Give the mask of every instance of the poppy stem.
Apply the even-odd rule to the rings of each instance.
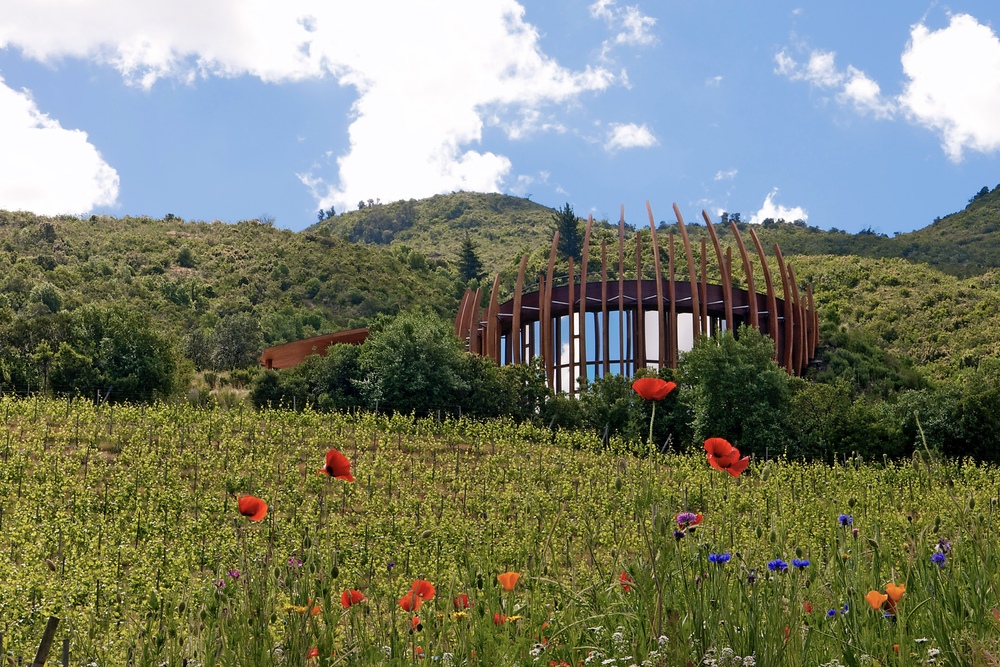
[[[650,422],[648,443],[649,442],[652,446],[653,442],[653,423],[655,416],[655,412],[656,402],[652,400],[652,409]]]

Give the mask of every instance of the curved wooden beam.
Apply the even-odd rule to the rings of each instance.
[[[513,363],[518,364],[524,363],[523,356],[523,345],[521,339],[521,315],[522,295],[526,268],[529,255],[525,253],[522,258],[517,276],[513,301],[513,312],[511,336],[512,346],[512,357]]]
[[[624,310],[624,207],[622,204],[619,225],[619,254],[618,277],[618,296],[619,318],[619,333],[620,353],[619,357],[620,373],[626,375],[625,348],[625,334],[626,326]]]
[[[568,328],[568,372],[567,377],[569,385],[568,391],[571,395],[575,394],[576,383],[574,342],[575,334],[574,311],[574,304],[575,296],[574,292],[575,280],[575,270],[573,264],[573,255],[568,256],[568,283],[567,288]]]
[[[676,203],[674,203],[673,208],[681,235],[685,251],[688,266],[691,289],[692,309],[693,314],[699,312],[699,301],[696,286],[697,282],[696,277],[696,272],[693,259],[693,255],[683,218]],[[701,336],[700,318],[692,315],[692,328],[694,341],[697,341]]]
[[[556,230],[551,246],[546,275],[546,321],[547,339],[544,351],[544,356],[547,379],[550,387],[554,387],[554,349],[552,313],[552,284],[560,231]]]
[[[707,252],[706,239],[702,236],[701,241],[701,289],[700,293],[701,303],[701,311],[700,316],[702,320],[702,331],[707,335],[711,335],[707,299],[708,301],[707,284]]]
[[[819,337],[818,324],[818,316],[815,307],[811,283],[807,288],[808,309],[810,318],[812,335],[810,342],[809,358],[812,359],[815,355],[815,351],[818,346]]]
[[[586,318],[588,291],[588,282],[587,278],[588,268],[589,252],[593,222],[593,216],[589,214],[585,232],[581,268],[579,317],[580,325],[579,329],[580,369],[580,375],[587,376]]]
[[[487,353],[498,366],[500,362],[500,349],[499,321],[498,317],[499,309],[498,298],[500,286],[500,275],[497,273],[492,289],[486,317],[486,341],[484,346]]]
[[[462,296],[456,316],[454,326],[454,332],[457,337],[464,340],[464,336],[462,330],[465,318],[465,312],[469,305],[472,293],[472,291],[467,288]]]
[[[787,264],[789,279],[792,292],[796,316],[795,329],[795,343],[793,349],[793,360],[796,375],[800,375],[804,366],[806,330],[802,305],[800,300],[796,277],[791,263]]]
[[[610,336],[609,331],[610,317],[608,309],[607,256],[607,244],[606,240],[602,239],[601,246],[601,290],[602,296],[601,300],[602,330],[602,357],[603,371],[602,375],[605,376],[610,373]]]
[[[659,247],[655,223],[650,204],[647,199],[646,206],[651,233],[652,249],[654,261],[654,267],[656,278],[657,308],[658,324],[657,328],[658,336],[658,348],[657,367],[661,369],[667,361],[667,326],[665,326],[664,314],[663,281],[662,269],[659,254]]]
[[[754,284],[752,266],[744,243],[735,222],[730,222],[731,229],[734,235],[743,264],[747,283],[748,299],[748,312],[750,323],[753,328],[759,329],[759,323],[757,302]]]
[[[668,295],[669,303],[669,329],[670,338],[668,344],[668,361],[671,369],[676,369],[678,360],[678,326],[676,306],[675,261],[675,241],[673,231],[669,235],[668,261],[669,269]]]
[[[749,230],[760,261],[767,291],[768,327],[768,331],[775,347],[774,358],[777,362],[778,356],[778,322],[776,298],[772,278],[762,246],[758,237],[752,227]]]
[[[731,290],[732,284],[723,255],[719,240],[707,212],[703,210],[702,213],[703,218],[706,223],[715,251],[720,270],[721,277],[726,325],[727,330],[732,330],[733,321],[732,294]]]
[[[635,334],[634,372],[641,368],[646,368],[645,331],[645,318],[643,306],[641,254],[641,236],[637,229],[635,238],[636,250],[636,301]]]
[[[795,316],[795,309],[792,300],[787,271],[779,246],[775,243],[774,247],[777,261],[780,271],[783,289],[784,342],[782,359],[779,363],[784,366],[789,375],[793,373],[793,351]]]
[[[468,332],[469,339],[468,346],[469,351],[477,354],[481,354],[481,349],[479,341],[479,316],[481,308],[480,306],[482,297],[481,289],[477,289],[474,294],[466,311],[465,319],[463,330]]]

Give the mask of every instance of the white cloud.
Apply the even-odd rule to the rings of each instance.
[[[637,5],[628,5],[624,7],[619,7],[616,0],[598,0],[589,6],[591,16],[605,21],[611,31],[615,33],[613,37],[604,43],[602,50],[602,57],[607,57],[612,45],[622,45],[645,46],[655,44],[657,40],[652,31],[656,23],[656,19],[643,14]]]
[[[812,51],[807,62],[803,65],[797,62],[784,50],[775,55],[776,72],[794,81],[805,81],[818,88],[835,90],[837,101],[852,106],[861,113],[870,113],[878,118],[887,119],[893,117],[896,109],[896,103],[882,95],[879,85],[862,71],[852,66],[842,71],[836,68],[834,52],[816,50]]]
[[[524,20],[524,8],[514,0],[413,0],[409,2],[386,0],[352,3],[304,0],[276,3],[266,0],[176,0],[170,3],[147,3],[130,0],[49,0],[41,10],[36,0],[4,0],[0,5],[0,48],[17,48],[27,56],[47,63],[68,57],[89,59],[116,67],[127,82],[148,90],[165,77],[191,83],[212,76],[232,77],[250,75],[274,83],[327,76],[358,91],[348,132],[351,147],[337,159],[338,180],[314,172],[298,176],[319,197],[319,206],[352,207],[361,199],[379,197],[384,201],[458,190],[498,191],[512,170],[509,158],[477,149],[485,123],[493,119],[513,136],[559,127],[538,112],[549,105],[568,102],[583,92],[604,90],[616,80],[606,68],[566,69],[541,51],[537,30]],[[637,21],[624,11],[621,25]]]
[[[729,180],[733,180],[738,173],[738,170],[734,168],[735,169],[725,170],[726,171],[721,170],[717,171],[714,178],[715,181]]]
[[[775,55],[776,73],[795,81],[805,81],[818,88],[835,90],[837,101],[879,118],[890,119],[902,114],[912,121],[928,128],[940,135],[943,149],[950,159],[960,162],[966,150],[990,153],[1000,151],[1000,87],[1000,40],[993,30],[968,14],[958,14],[951,17],[948,27],[933,31],[922,24],[913,25],[906,49],[901,56],[903,72],[907,79],[902,94],[892,98],[883,95],[878,83],[853,66],[838,71],[833,52],[814,50],[805,65],[800,64],[784,50]]]
[[[0,161],[0,209],[25,210],[44,215],[85,213],[96,207],[114,204],[118,194],[119,178],[115,170],[104,161],[96,148],[89,142],[86,132],[62,128],[59,123],[42,113],[26,91],[19,92],[7,87],[0,77],[0,144],[3,148],[3,157]]]
[[[749,221],[752,224],[759,224],[769,217],[775,220],[781,219],[791,222],[797,220],[807,221],[808,217],[808,213],[803,208],[798,206],[790,208],[775,204],[774,199],[779,189],[774,188],[766,197],[760,210],[752,216]]]
[[[723,78],[720,74],[705,80],[705,85],[711,87],[717,87],[722,84]]]
[[[609,132],[608,138],[604,146],[606,150],[611,151],[627,148],[645,148],[655,146],[659,143],[657,139],[645,124],[639,125],[633,123],[623,124],[613,123]]]
[[[939,133],[946,153],[952,160],[959,161],[965,149],[983,152],[994,152],[1000,150],[1000,59],[1000,41],[994,31],[967,14],[952,16],[948,27],[933,32],[923,25],[912,27],[910,41],[901,58],[904,72],[910,80],[899,100],[910,119]]]

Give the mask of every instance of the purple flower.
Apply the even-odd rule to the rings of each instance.
[[[810,560],[800,559],[797,558],[792,560],[792,565],[800,570],[801,570],[810,565]]]
[[[218,590],[222,591],[221,590],[225,588],[226,584],[223,578],[219,578],[218,580],[214,582],[214,584]]]
[[[684,512],[676,515],[676,520],[679,526],[684,527],[697,522],[698,518],[695,513],[688,512]]]
[[[946,557],[945,553],[939,552],[934,552],[930,557],[931,562],[939,566],[939,568],[944,568],[946,561]]]
[[[838,517],[838,523],[843,527],[853,526],[853,519],[851,515],[845,514],[840,514]]]
[[[773,572],[778,571],[783,572],[787,570],[788,564],[781,559],[776,559],[771,561],[767,565],[768,569]]]
[[[755,584],[757,577],[756,570],[752,568],[747,571],[746,578],[747,584]]]
[[[719,564],[725,564],[731,559],[731,555],[728,551],[724,553],[720,554],[711,553],[708,557],[709,562]]]
[[[685,532],[683,531],[677,530],[673,532],[673,534],[674,538],[679,541],[681,539],[685,537]]]
[[[952,542],[949,541],[942,537],[938,541],[935,550],[943,554],[946,554],[950,552],[952,548]]]
[[[297,557],[293,555],[288,558],[287,562],[289,567],[301,567],[303,563]]]
[[[387,566],[386,564],[387,570],[387,571],[391,571],[396,565],[395,561],[388,561]]]
[[[235,581],[239,579],[241,575],[240,571],[235,568],[231,568],[226,574]]]

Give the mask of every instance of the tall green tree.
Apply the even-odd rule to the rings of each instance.
[[[578,260],[581,256],[583,240],[577,218],[570,204],[566,203],[562,209],[558,209],[553,218],[559,235],[558,252],[565,257],[571,256]]]
[[[459,254],[458,266],[459,276],[463,283],[467,283],[471,280],[480,278],[482,275],[482,263],[476,251],[477,249],[468,232],[466,232]]]

